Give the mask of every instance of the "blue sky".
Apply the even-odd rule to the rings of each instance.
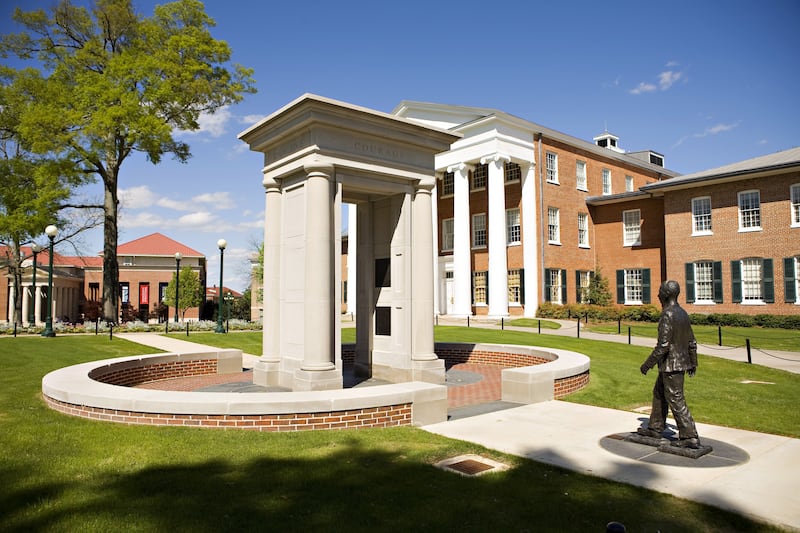
[[[209,285],[218,281],[218,238],[226,238],[225,285],[242,290],[248,285],[247,256],[262,238],[263,198],[260,157],[235,138],[241,131],[307,91],[389,113],[402,99],[494,108],[589,141],[606,128],[620,138],[620,147],[631,151],[652,149],[665,155],[667,168],[686,174],[798,146],[800,107],[797,96],[800,85],[800,4],[797,0],[733,1],[612,2],[470,1],[323,1],[207,0],[206,11],[217,23],[211,34],[230,43],[234,61],[253,69],[259,92],[203,121],[203,130],[183,136],[191,143],[193,158],[185,165],[166,159],[158,167],[136,158],[123,165],[120,182],[122,205],[120,243],[159,231],[205,254],[209,259]],[[15,4],[28,9],[51,5],[55,0],[0,0],[0,32],[13,31],[9,18]],[[85,237],[82,247],[87,255],[102,250],[102,234],[99,230]],[[156,1],[133,0],[141,15],[151,16]],[[84,191],[99,198],[99,184]]]

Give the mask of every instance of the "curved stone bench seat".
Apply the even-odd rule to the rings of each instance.
[[[242,356],[240,350],[220,350],[209,352],[136,356],[89,362],[59,369],[44,376],[42,386],[43,398],[52,408],[73,416],[132,424],[171,425],[250,429],[264,431],[286,431],[424,425],[447,421],[447,386],[421,382],[411,382],[322,391],[245,393],[195,392],[152,390],[131,387],[144,382],[200,375],[242,372]],[[451,364],[465,362],[502,366],[502,399],[509,402],[530,403],[558,398],[586,385],[589,379],[589,358],[576,352],[528,346],[457,343],[436,343],[438,356]]]

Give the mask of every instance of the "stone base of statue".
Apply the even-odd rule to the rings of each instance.
[[[637,432],[632,432],[626,436],[624,440],[627,441],[654,447],[660,452],[696,459],[712,452],[713,448],[710,446],[700,444],[696,447],[688,447],[679,445],[680,440],[669,438],[665,436],[659,437],[648,436]]]

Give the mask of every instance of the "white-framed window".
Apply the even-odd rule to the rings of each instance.
[[[791,209],[791,227],[800,227],[800,184],[795,184],[790,187]]]
[[[559,183],[558,174],[558,170],[557,153],[547,152],[546,155],[546,178],[547,182],[554,183]]]
[[[579,247],[583,247],[588,248],[589,246],[588,213],[578,213],[578,243]]]
[[[749,258],[741,260],[742,292],[742,299],[743,303],[761,303],[763,300],[763,261],[759,258]]]
[[[738,194],[739,218],[739,231],[756,231],[761,229],[760,202],[760,194],[759,190],[743,191]]]
[[[443,197],[452,196],[454,193],[454,172],[446,172],[443,177],[442,182],[441,196]]]
[[[712,220],[711,197],[700,197],[692,199],[692,235],[708,235],[712,234]]]
[[[634,190],[634,180],[633,176],[627,175],[625,177],[626,188],[626,192],[633,192]]]
[[[636,246],[641,244],[641,220],[640,209],[632,210],[623,211],[624,244],[624,246]]]
[[[521,179],[521,168],[519,164],[512,162],[506,162],[504,167],[505,183],[520,181]]]
[[[558,208],[548,207],[548,242],[551,244],[560,244],[560,212]]]
[[[549,269],[548,272],[549,298],[550,297],[549,301],[556,304],[563,304],[562,297],[562,270],[558,269]]]
[[[519,244],[521,241],[520,214],[520,210],[517,208],[506,210],[506,226],[507,244]]]
[[[473,300],[476,305],[486,305],[487,301],[487,271],[480,271],[478,272],[473,272]]]
[[[486,247],[487,243],[486,220],[486,213],[481,213],[472,215],[472,247],[477,248]]]
[[[713,263],[710,261],[701,261],[694,264],[694,277],[695,303],[700,304],[705,304],[714,303],[714,292]]]
[[[580,303],[586,303],[592,274],[590,271],[577,271],[578,289],[577,297]]]
[[[602,169],[602,195],[608,195],[612,194],[611,173],[610,169]]]
[[[642,269],[625,269],[624,275],[625,304],[642,304],[643,290],[643,273]]]
[[[588,191],[587,183],[586,162],[578,160],[576,163],[576,188],[583,191]]]
[[[488,164],[478,164],[472,173],[472,177],[471,190],[476,190],[485,189],[488,177]]]
[[[442,220],[442,251],[452,251],[454,243],[454,219],[451,218]]]
[[[509,304],[520,304],[521,300],[521,278],[519,269],[508,270],[507,287],[508,285],[508,300]]]
[[[794,265],[794,281],[795,295],[794,304],[800,304],[800,256],[797,256],[788,260],[793,261]]]

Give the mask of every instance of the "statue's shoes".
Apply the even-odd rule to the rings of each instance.
[[[684,439],[680,439],[671,443],[672,446],[684,448],[696,449],[700,448],[700,442],[698,438],[686,438]]]
[[[640,435],[653,438],[657,438],[659,439],[663,437],[662,433],[663,432],[648,428],[641,427],[637,428],[637,433]]]

